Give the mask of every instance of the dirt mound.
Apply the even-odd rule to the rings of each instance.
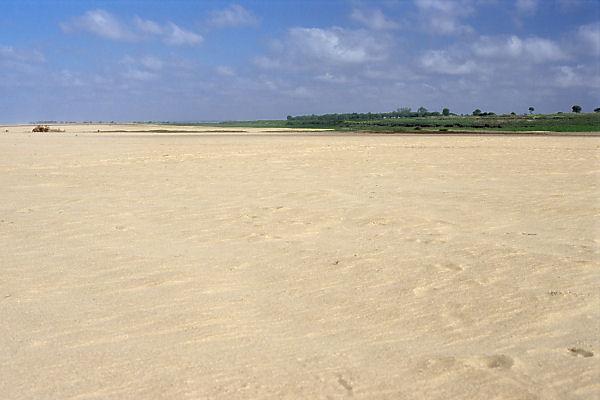
[[[32,132],[65,132],[65,130],[64,129],[56,128],[51,128],[47,125],[38,125],[32,129]]]
[[[50,130],[50,128],[46,125],[37,125],[37,126],[33,128],[32,132],[49,132]]]

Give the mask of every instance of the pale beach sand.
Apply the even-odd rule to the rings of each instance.
[[[9,399],[445,399],[600,399],[600,137],[408,136],[304,135],[286,132],[264,135],[259,129],[207,134],[96,133],[100,130],[144,130],[134,126],[64,126],[66,133],[31,134],[30,127],[0,127],[0,398]]]

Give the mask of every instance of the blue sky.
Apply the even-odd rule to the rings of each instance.
[[[38,120],[165,120],[178,121],[275,118],[310,113],[387,111],[402,107],[450,108],[454,112],[469,113],[477,107],[485,111],[524,113],[530,105],[540,112],[568,111],[573,104],[580,104],[586,112],[600,106],[600,0],[456,0],[318,1],[220,1],[164,0],[63,1],[1,0],[0,9],[0,122],[22,122]]]

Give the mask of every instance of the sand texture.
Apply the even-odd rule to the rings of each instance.
[[[0,138],[0,394],[3,399],[556,399],[600,399],[600,137],[369,136],[260,133],[256,130],[202,135],[97,133],[96,126],[68,126],[65,133],[28,134],[29,127],[2,127]]]

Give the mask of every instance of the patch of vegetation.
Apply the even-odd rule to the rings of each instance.
[[[272,121],[232,122],[222,124],[227,126],[278,127],[301,128],[325,128],[343,131],[408,132],[417,130],[424,131],[498,131],[503,132],[512,131],[516,132],[537,131],[562,132],[600,132],[600,113],[567,113],[559,114],[519,116],[515,115],[496,115],[492,113],[487,113],[483,116],[479,115],[466,116],[448,115],[409,116],[403,117],[369,113],[367,114],[333,114],[290,117],[285,121]]]
[[[492,112],[483,112],[478,108],[469,116],[452,114],[445,108],[442,113],[434,112],[429,112],[422,107],[414,113],[408,108],[402,108],[390,113],[364,113],[287,116],[287,127],[322,128],[332,128],[340,130],[359,130],[400,132],[414,130],[441,131],[460,131],[471,130],[494,131],[513,131],[588,132],[600,131],[600,115],[596,113],[580,113],[579,106],[574,106],[572,110],[579,112],[541,115],[533,114],[534,108],[529,108],[530,115],[520,115],[513,114],[497,115]]]
[[[487,112],[477,109],[470,115],[458,115],[450,112],[449,108],[445,108],[440,112],[431,112],[421,106],[416,112],[407,107],[384,113],[354,113],[290,116],[285,120],[228,121],[217,123],[200,123],[187,125],[234,127],[275,128],[312,129],[331,129],[337,131],[359,131],[391,133],[396,132],[442,132],[446,133],[459,132],[524,132],[533,131],[556,132],[600,132],[600,109],[592,113],[582,113],[580,106],[573,106],[571,113],[542,114],[533,114],[535,107],[528,107],[529,114],[518,115],[514,113],[497,115],[493,112]]]

